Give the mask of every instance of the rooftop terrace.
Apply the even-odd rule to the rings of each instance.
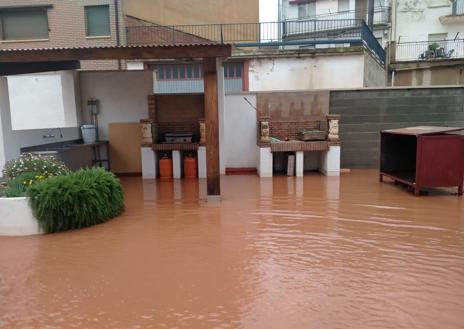
[[[149,44],[172,44],[215,42],[221,44],[229,44],[239,47],[278,47],[282,50],[286,47],[296,47],[335,48],[357,46],[363,46],[370,51],[383,63],[385,62],[385,51],[366,24],[364,20],[360,19],[299,19],[275,22],[253,23],[211,24],[165,26],[147,22],[129,24],[127,31],[128,44],[132,45]]]

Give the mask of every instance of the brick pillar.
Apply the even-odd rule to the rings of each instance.
[[[153,122],[156,122],[156,97],[153,93],[152,95],[148,95],[148,114],[149,118],[153,120]]]

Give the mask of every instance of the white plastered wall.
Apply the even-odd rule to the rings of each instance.
[[[98,99],[100,112],[98,117],[99,123],[99,136],[103,141],[108,139],[108,123],[137,122],[148,117],[148,111],[147,96],[152,93],[153,81],[151,71],[116,71],[112,72],[104,71],[102,72],[84,72],[80,73],[80,81],[81,99],[85,120],[89,121],[89,115],[86,104],[89,98],[94,98]]]
[[[53,72],[7,76],[12,128],[16,130],[39,129],[50,129],[60,127],[78,127],[76,99],[74,84],[74,73],[71,71],[60,71],[58,72]]]
[[[225,142],[224,145],[224,159],[226,168],[256,168],[258,155],[256,150],[257,134],[257,126],[256,99],[256,95],[250,94],[231,94],[226,96],[225,126],[224,135]],[[246,101],[247,99],[251,105]]]
[[[463,38],[464,22],[449,24],[442,24],[439,19],[442,16],[451,15],[452,10],[451,5],[451,1],[447,0],[418,0],[414,2],[406,0],[400,0],[396,2],[396,9],[394,15],[396,15],[396,25],[395,34],[392,41],[410,42],[419,41],[428,41],[428,34],[447,33],[447,39],[453,40],[456,35],[459,32],[458,38]]]
[[[292,58],[275,58],[253,59],[249,61],[249,88],[251,92],[258,91],[287,90],[333,89],[340,88],[359,88],[363,87],[364,81],[364,54],[354,55],[327,56]]]
[[[57,130],[51,131],[55,138],[44,139],[42,136],[48,134],[46,130],[42,129],[32,130],[12,130],[8,88],[7,77],[0,77],[0,119],[1,123],[0,128],[0,176],[5,163],[6,162],[15,158],[20,154],[20,148],[24,147],[63,141],[72,140],[80,138],[79,128],[75,127],[62,129],[63,138],[60,137]],[[78,120],[80,117],[79,112],[77,114]]]

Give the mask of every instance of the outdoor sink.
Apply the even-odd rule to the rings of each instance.
[[[46,149],[42,150],[35,151],[29,152],[33,154],[46,155],[55,155],[59,152],[56,150],[51,150]]]
[[[28,147],[21,149],[21,152],[26,153],[31,153],[39,155],[51,156],[65,163],[70,169],[75,170],[82,168],[93,166],[93,158],[94,156],[91,144],[87,145],[78,140],[74,141],[68,141],[57,143],[46,144]]]

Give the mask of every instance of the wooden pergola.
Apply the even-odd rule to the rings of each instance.
[[[0,76],[7,75],[44,72],[62,70],[74,70],[80,68],[80,60],[145,60],[168,59],[191,60],[202,60],[204,69],[204,84],[206,139],[207,163],[207,197],[220,197],[219,133],[218,106],[218,82],[217,59],[231,57],[231,45],[207,43],[204,44],[159,45],[125,46],[91,47],[59,48],[19,49],[0,50]]]

